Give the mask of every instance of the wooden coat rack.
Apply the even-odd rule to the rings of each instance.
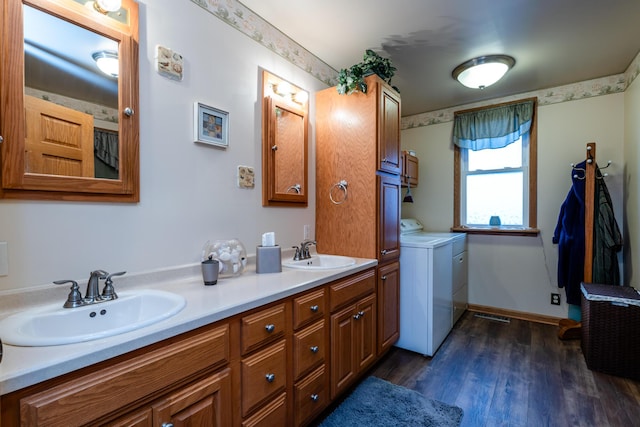
[[[593,273],[593,246],[594,232],[595,210],[595,180],[597,179],[596,168],[596,142],[589,142],[586,148],[586,157],[584,177],[585,181],[585,236],[584,273],[583,282],[588,283],[592,281]],[[570,339],[579,339],[581,336],[581,323],[571,319],[560,319],[559,324],[558,337],[563,340]]]

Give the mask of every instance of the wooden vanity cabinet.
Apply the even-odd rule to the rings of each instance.
[[[377,288],[378,310],[377,316],[378,324],[377,351],[380,356],[385,352],[399,339],[400,329],[400,314],[398,309],[400,302],[400,266],[398,261],[379,267],[377,274]]]
[[[241,318],[241,340],[242,358],[240,363],[241,389],[241,409],[243,420],[243,426],[248,425],[253,426],[286,425],[288,413],[287,375],[289,370],[287,365],[288,343],[284,336],[289,334],[290,302],[284,302],[264,309],[260,309]]]
[[[331,306],[331,399],[335,399],[340,394],[351,386],[356,379],[376,360],[377,353],[376,342],[377,315],[375,290],[376,286],[374,270],[371,270],[338,282],[329,286]]]
[[[2,426],[53,426],[96,425],[147,425],[150,419],[154,426],[180,419],[203,420],[204,424],[198,425],[225,426],[232,422],[232,411],[231,370],[227,366],[231,358],[230,337],[230,327],[227,323],[213,327],[206,327],[198,332],[185,334],[184,338],[171,340],[136,351],[127,357],[123,356],[82,370],[82,375],[71,374],[41,386],[37,385],[25,390],[3,397],[2,406],[20,408],[15,414],[2,413]]]
[[[326,373],[326,360],[330,345],[327,321],[327,292],[325,287],[305,293],[293,300],[293,390],[293,426],[306,425],[325,409],[330,402],[328,377]]]
[[[0,400],[2,427],[35,426],[76,426],[143,427],[169,425],[225,426],[240,427],[306,426],[311,424],[331,403],[347,390],[381,357],[380,347],[387,348],[395,339],[397,323],[393,309],[397,295],[397,261],[379,269],[386,279],[379,275],[374,267],[206,326],[123,355],[3,396]]]

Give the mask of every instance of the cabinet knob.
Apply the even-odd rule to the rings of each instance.
[[[353,314],[353,318],[356,320],[357,320],[361,317],[359,313],[358,313],[354,315]]]
[[[265,330],[269,333],[270,333],[274,332],[275,328],[275,325],[273,324],[268,324],[265,326]]]
[[[271,147],[272,151],[277,151],[278,148],[277,145],[274,145]]]
[[[267,382],[272,383],[275,379],[275,374],[271,373],[267,374],[266,373],[265,377],[267,381]]]
[[[310,397],[313,402],[317,402],[319,399],[319,395],[317,394],[312,394]]]
[[[384,275],[380,278],[384,281],[386,281],[387,278],[386,275]]]
[[[316,353],[319,351],[319,347],[317,346],[311,346],[310,349],[311,352],[315,354]]]
[[[388,252],[388,250],[384,249],[382,251],[381,249],[381,254],[384,255],[386,255]]]
[[[319,308],[319,306],[317,305],[312,305],[310,308],[311,312],[316,313],[318,312]]]
[[[134,114],[134,110],[132,109],[133,108],[127,107],[123,110],[124,114],[128,117],[132,117]]]

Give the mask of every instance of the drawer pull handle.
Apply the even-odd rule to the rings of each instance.
[[[170,422],[166,422],[168,423],[164,423],[160,426],[163,427],[174,427],[174,424]]]
[[[316,313],[318,312],[319,308],[319,306],[317,305],[312,305],[310,308],[311,312]]]
[[[267,374],[266,373],[265,377],[267,381],[267,382],[272,383],[275,379],[275,374],[271,373]]]
[[[317,402],[319,399],[319,395],[317,394],[312,394],[310,397],[313,402]]]
[[[265,330],[269,333],[270,333],[274,332],[275,328],[275,325],[273,324],[269,324],[265,326]]]
[[[311,346],[310,349],[311,352],[315,354],[316,353],[319,351],[319,347],[317,346]]]

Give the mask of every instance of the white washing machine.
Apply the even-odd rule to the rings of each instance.
[[[453,243],[466,242],[466,235],[462,233],[441,233],[424,231],[421,223],[414,219],[402,219],[400,226],[401,230],[400,243],[401,248],[400,259],[400,337],[396,346],[428,356],[433,356],[448,334],[460,314],[458,309],[454,315],[454,274],[457,279],[458,273],[454,273],[454,245],[456,253],[460,245]],[[466,282],[464,292],[466,296]],[[457,297],[461,298],[459,291]]]

